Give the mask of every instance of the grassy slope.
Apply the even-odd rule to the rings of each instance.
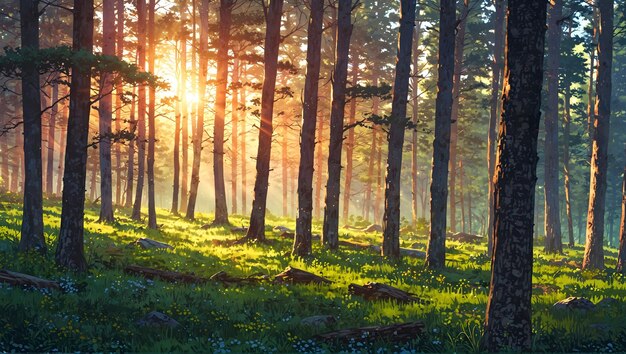
[[[209,221],[209,215],[201,215],[196,222],[188,222],[160,210],[159,217],[160,231],[150,231],[126,217],[128,210],[117,211],[118,221],[113,225],[96,224],[97,210],[87,210],[85,243],[90,272],[85,277],[66,274],[55,267],[52,256],[60,222],[60,206],[50,202],[45,210],[46,237],[50,251],[47,257],[17,254],[20,220],[19,203],[6,201],[0,204],[0,268],[62,281],[69,293],[15,289],[0,283],[0,351],[115,351],[314,352],[318,350],[376,350],[398,352],[405,350],[430,351],[476,351],[486,305],[489,277],[489,263],[485,255],[485,246],[448,242],[448,268],[440,273],[425,271],[422,260],[405,258],[400,264],[389,263],[370,251],[343,249],[334,254],[314,245],[315,258],[305,261],[291,259],[291,242],[268,230],[271,245],[220,246],[222,240],[231,240],[237,237],[224,228],[202,230],[201,226]],[[553,303],[567,296],[585,296],[596,302],[605,297],[626,298],[626,286],[621,275],[583,272],[570,266],[551,265],[552,257],[544,255],[536,248],[534,284],[553,284],[554,291],[542,295],[539,289],[533,297],[535,344],[536,351],[591,351],[626,350],[624,306],[587,313],[558,313],[551,308]],[[333,281],[333,285],[285,286],[268,283],[257,286],[227,287],[211,283],[201,286],[172,284],[124,275],[121,270],[128,263],[209,276],[222,269],[235,276],[259,273],[274,275],[290,265],[322,275]],[[400,344],[355,342],[332,348],[309,339],[317,333],[339,328],[392,323],[423,319],[429,333],[411,343]],[[348,283],[383,282],[416,294],[431,303],[403,305],[385,301],[369,302],[347,295]],[[135,324],[136,320],[152,310],[164,312],[183,324],[176,330],[142,329]],[[148,237],[175,245],[174,251],[144,250],[122,247],[139,237]],[[300,326],[300,318],[332,313],[339,321],[328,329],[313,329]],[[341,238],[364,242],[377,242],[380,235],[344,231]],[[425,249],[426,236],[404,235],[403,246]],[[581,260],[582,248],[578,247],[555,259]],[[294,227],[294,220],[272,218],[268,224]],[[616,250],[608,249],[607,266],[614,267]],[[247,223],[243,217],[233,216],[230,221],[236,226]],[[106,250],[113,245],[121,246],[116,256]],[[315,225],[314,232],[319,232],[320,225]]]

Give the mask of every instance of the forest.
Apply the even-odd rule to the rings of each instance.
[[[0,8],[0,224],[0,352],[403,353],[432,352],[626,352],[626,0],[2,0]]]

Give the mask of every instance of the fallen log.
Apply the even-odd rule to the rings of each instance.
[[[384,284],[373,282],[364,284],[363,286],[355,284],[350,284],[348,287],[348,294],[361,296],[367,300],[393,300],[406,303],[415,302],[424,302],[413,294],[391,286]]]
[[[351,340],[364,341],[383,340],[391,342],[407,342],[414,339],[421,334],[425,332],[425,326],[423,322],[412,322],[383,326],[372,326],[357,328],[340,330],[318,335],[316,339],[325,341],[348,342]]]
[[[268,276],[261,274],[257,274],[246,277],[240,278],[242,277],[235,277],[230,275],[224,271],[219,271],[221,272],[216,273],[209,278],[211,280],[220,282],[225,285],[242,284],[256,284],[268,280]]]
[[[61,290],[60,285],[58,282],[36,277],[26,274],[11,271],[7,270],[0,270],[0,282],[9,284],[15,286],[32,287],[40,289],[44,288],[48,289]]]
[[[452,234],[448,234],[447,237],[449,240],[453,240],[466,243],[471,243],[483,241],[484,237],[477,235],[467,233],[463,232],[457,232],[459,233]]]
[[[325,278],[319,276],[312,273],[288,266],[283,272],[279,274],[274,277],[274,282],[279,283],[292,283],[307,284],[311,283],[322,284],[324,283],[329,284],[333,282]]]
[[[203,283],[207,281],[207,279],[193,274],[183,273],[172,271],[162,270],[134,265],[130,265],[124,268],[124,272],[128,274],[140,276],[149,279],[159,279],[170,282],[174,282],[190,284],[195,283]]]
[[[161,242],[147,238],[141,238],[131,243],[130,242],[129,246],[138,246],[142,248],[143,249],[173,249],[174,247],[166,243]]]

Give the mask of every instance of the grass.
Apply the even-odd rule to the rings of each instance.
[[[0,205],[0,268],[60,281],[65,292],[15,288],[0,283],[0,351],[165,351],[236,352],[478,352],[487,299],[490,263],[485,254],[487,245],[447,242],[447,268],[440,272],[426,270],[421,259],[404,258],[400,263],[392,263],[369,251],[342,248],[334,254],[314,244],[314,257],[304,260],[291,258],[291,241],[283,239],[270,228],[280,224],[294,229],[294,220],[273,218],[267,222],[270,244],[225,246],[223,241],[239,238],[226,228],[201,229],[212,217],[201,214],[195,222],[189,222],[160,209],[158,219],[161,226],[157,232],[128,219],[129,210],[117,210],[117,222],[109,225],[97,223],[97,209],[86,210],[85,252],[90,269],[87,274],[79,276],[55,268],[53,257],[60,220],[60,205],[47,200],[45,210],[45,234],[49,249],[48,256],[17,253],[21,213],[16,196],[3,196]],[[555,261],[563,258],[580,261],[583,248],[566,249],[564,255],[547,256],[537,246],[533,282],[547,289],[547,294],[538,289],[533,297],[534,351],[626,351],[626,324],[624,320],[626,288],[623,276],[610,272],[583,272],[571,266],[558,265]],[[321,275],[333,281],[330,285],[277,285],[270,282],[252,286],[228,287],[212,282],[202,285],[173,284],[126,275],[121,271],[128,263],[207,276],[222,270],[238,277],[258,273],[275,275],[289,265]],[[336,329],[370,325],[381,325],[414,320],[424,321],[428,332],[408,343],[354,341],[337,347],[312,339],[317,334]],[[383,282],[413,293],[429,301],[423,304],[399,304],[387,301],[370,302],[347,294],[348,283]],[[585,296],[596,302],[607,296],[621,300],[616,307],[584,313],[554,311],[552,304],[568,296]],[[163,312],[181,323],[177,329],[142,328],[135,323],[138,319],[152,310]],[[172,244],[174,250],[144,250],[124,246],[140,237],[147,237]],[[300,319],[313,315],[334,315],[338,322],[326,328],[302,327]],[[426,237],[423,232],[403,235],[402,246],[425,250]],[[380,242],[380,235],[341,230],[341,237],[359,242]],[[616,250],[606,249],[608,268],[615,266]],[[234,226],[247,225],[245,216],[230,216]],[[321,225],[314,224],[314,233],[321,233]]]

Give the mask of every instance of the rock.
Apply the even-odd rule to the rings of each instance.
[[[141,247],[143,249],[173,249],[174,247],[168,244],[150,239],[146,238],[141,238],[137,240],[129,244],[129,245],[133,245]]]
[[[585,298],[579,297],[569,297],[565,299],[560,301],[559,301],[552,306],[558,310],[576,310],[589,311],[594,309],[595,305],[589,300]]]
[[[324,327],[329,326],[335,323],[336,323],[336,318],[334,316],[330,315],[315,315],[317,316],[312,316],[304,318],[300,321],[300,324],[305,326],[316,327]]]
[[[607,298],[603,298],[603,299],[596,303],[596,306],[601,307],[612,307],[617,306],[620,302],[620,301],[614,298],[608,297]]]
[[[372,224],[367,227],[361,230],[363,232],[369,232],[367,233],[374,232],[383,232],[383,227],[380,225],[376,224]]]
[[[293,283],[307,284],[311,283],[322,284],[328,284],[333,283],[327,279],[309,272],[288,266],[283,272],[275,276],[274,281],[276,283],[288,283],[295,284]]]
[[[367,300],[394,300],[407,303],[412,302],[423,302],[413,294],[391,286],[385,284],[370,282],[362,286],[355,284],[350,284],[348,288],[348,294],[361,296]]]
[[[286,232],[281,233],[280,237],[281,236],[283,238],[293,239],[295,236],[296,235],[292,232],[284,231]]]
[[[273,229],[274,232],[280,232],[281,234],[286,233],[294,233],[294,231],[284,226],[278,225],[280,226],[275,226]]]
[[[231,232],[234,233],[246,233],[248,229],[249,228],[243,227],[233,227],[232,229],[231,227]]]
[[[174,319],[160,312],[156,311],[152,311],[140,319],[136,322],[138,326],[145,327],[164,327],[175,328],[181,325],[180,323]]]

